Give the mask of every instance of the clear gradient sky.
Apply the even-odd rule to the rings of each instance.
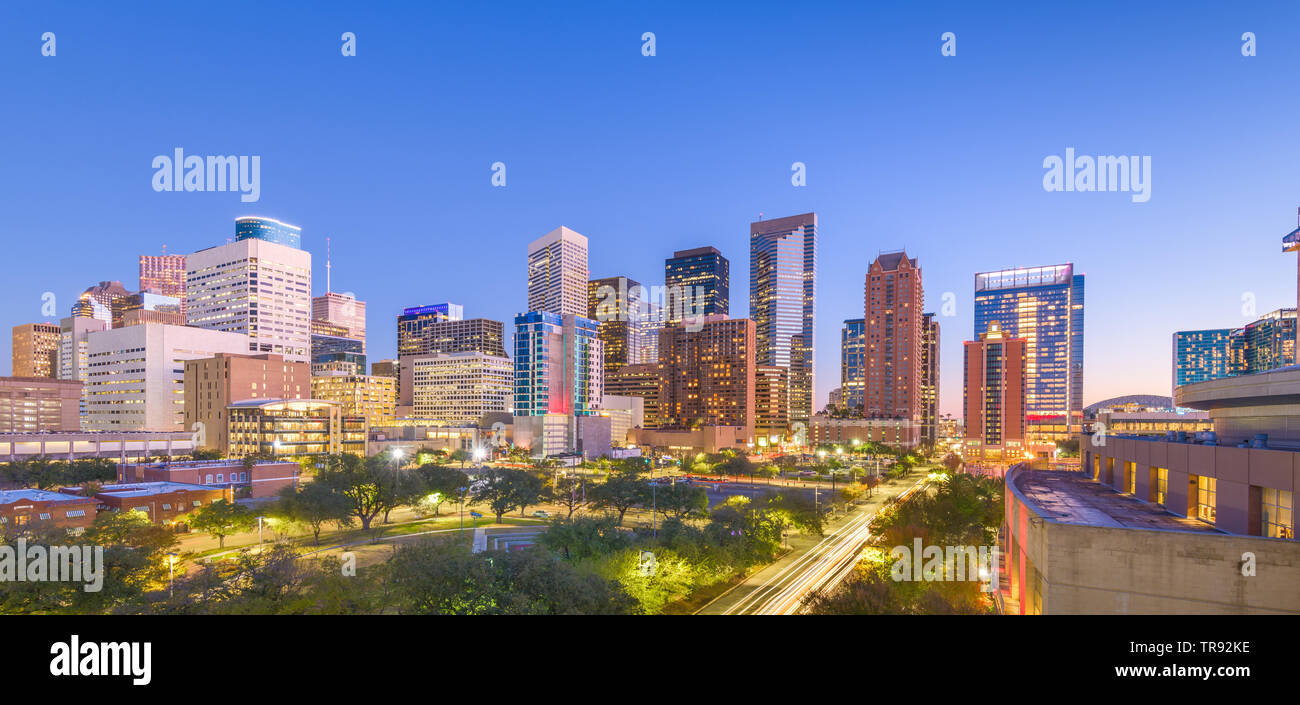
[[[817,407],[838,383],[841,320],[862,315],[864,271],[878,252],[905,248],[923,267],[928,308],[938,309],[944,291],[956,294],[957,316],[942,319],[941,410],[960,415],[962,341],[971,338],[974,272],[1071,261],[1087,276],[1085,403],[1128,393],[1169,394],[1172,331],[1243,325],[1242,295],[1251,292],[1259,314],[1296,303],[1296,256],[1280,254],[1280,237],[1296,225],[1300,34],[1298,3],[1017,3],[1017,7],[972,2],[888,3],[311,3],[299,10],[258,2],[174,3],[7,2],[0,7],[0,241],[0,328],[42,320],[41,295],[55,292],[61,318],[84,287],[108,278],[136,287],[138,254],[186,253],[225,242],[238,215],[266,215],[298,224],[316,265],[315,294],[324,291],[325,237],[333,237],[334,287],[368,301],[371,359],[395,355],[395,315],[405,306],[452,300],[467,314],[508,321],[526,305],[526,243],[562,224],[589,237],[591,276],[627,275],[647,284],[662,282],[663,259],[675,249],[715,245],[732,261],[732,314],[748,314],[748,224],[761,212],[772,218],[815,210],[820,217],[816,357]],[[1139,205],[1121,193],[1049,193],[1042,190],[1043,159],[1071,147],[1081,154],[1151,155],[1152,199]],[[151,160],[178,147],[190,154],[261,155],[261,202],[242,205],[237,193],[156,193]],[[507,164],[507,188],[492,188],[490,164]],[[357,57],[340,56],[341,33],[357,34]],[[957,34],[957,57],[940,56],[941,33]],[[807,164],[807,187],[791,186],[791,162]],[[1243,58],[1241,34],[1256,33],[1258,56]],[[41,57],[41,34],[57,36],[57,57]],[[641,34],[655,32],[657,56],[641,56]],[[0,371],[8,372],[9,346],[3,345]]]

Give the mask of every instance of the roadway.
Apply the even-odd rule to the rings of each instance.
[[[758,571],[699,610],[695,614],[795,614],[801,611],[804,599],[815,591],[832,589],[849,575],[858,562],[862,550],[872,536],[871,527],[877,513],[889,498],[897,496],[904,500],[927,484],[926,471],[922,470],[920,480],[913,475],[903,479],[888,481],[877,487],[873,496],[830,525],[824,537],[797,535],[789,539],[790,551],[773,563]]]

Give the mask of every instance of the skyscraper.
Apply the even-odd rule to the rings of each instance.
[[[635,364],[642,360],[641,346],[643,339],[638,326],[643,308],[644,289],[639,283],[624,276],[617,276],[589,281],[589,302],[587,318],[597,321],[599,334],[604,347],[604,370],[607,375],[629,364]]]
[[[720,315],[705,318],[697,331],[682,323],[669,324],[660,330],[659,399],[659,425],[666,429],[689,429],[704,426],[743,426],[745,437],[752,436],[756,422],[756,326],[750,319],[728,319]],[[773,393],[770,383],[767,392]]]
[[[180,324],[184,322],[185,275],[186,259],[184,255],[143,255],[139,256],[139,290],[141,294],[154,294],[174,298],[180,302]],[[143,310],[157,310],[155,309],[139,309]]]
[[[251,216],[246,216],[235,219],[235,229],[236,241],[257,240],[274,243],[297,249],[301,249],[301,228],[270,218]]]
[[[881,253],[869,267],[865,281],[865,361],[864,416],[868,418],[899,418],[919,424],[922,416],[922,361],[924,332],[923,313],[924,299],[922,271],[916,258],[909,258],[905,252]]]
[[[1005,335],[1023,340],[1026,347],[1026,405],[1028,421],[1027,439],[1030,444],[1069,440],[1071,431],[1081,431],[1084,333],[1084,274],[1074,275],[1072,263],[1056,265],[976,273],[974,322],[976,335],[986,331],[995,320]]]
[[[1224,328],[1189,331],[1176,331],[1172,337],[1173,356],[1172,365],[1173,376],[1171,396],[1178,386],[1231,376],[1238,373],[1234,368],[1233,349],[1234,329]]]
[[[366,302],[345,293],[327,291],[325,294],[312,298],[312,320],[327,322],[345,329],[345,336],[361,341],[361,352],[365,352],[366,330]]]
[[[1235,366],[1239,375],[1265,371],[1296,363],[1296,309],[1280,309],[1263,315],[1234,334],[1236,341],[1233,349]]]
[[[923,327],[921,365],[922,374],[921,387],[921,437],[923,441],[932,444],[938,439],[938,413],[937,408],[940,374],[940,326],[934,313],[925,313],[923,317]]]
[[[182,255],[167,255],[139,255],[139,291],[154,293],[183,300],[185,293],[185,279],[186,257]]]
[[[755,365],[755,399],[754,430],[755,436],[785,435],[790,428],[788,409],[788,369],[780,367]]]
[[[816,240],[817,218],[815,212],[800,215],[754,222],[750,228],[750,314],[756,326],[756,346],[757,364],[786,367],[790,370],[790,422],[807,422],[812,414],[814,379],[813,367],[816,276]]]
[[[404,409],[414,405],[412,366],[420,356],[475,352],[506,359],[504,326],[502,322],[483,318],[463,319],[463,306],[451,303],[406,308],[397,320],[398,358],[398,405]]]
[[[411,370],[412,384],[412,415],[417,418],[447,425],[463,425],[478,424],[486,413],[509,411],[513,391],[514,374],[509,358],[474,351],[415,356],[412,360]]]
[[[588,242],[586,237],[566,227],[562,226],[535,240],[528,246],[528,312],[544,311],[560,315],[588,316]]]
[[[665,316],[667,322],[680,322],[684,315],[691,315],[698,310],[704,315],[729,315],[729,261],[716,248],[707,246],[674,252],[673,256],[665,260],[665,286],[668,298]],[[690,301],[697,305],[688,307],[675,304],[684,301],[682,291],[689,292]]]
[[[58,357],[58,379],[82,382],[79,415],[84,425],[87,406],[86,401],[87,384],[89,380],[89,334],[108,329],[108,322],[93,318],[72,316],[60,320],[60,345]]]
[[[186,319],[188,325],[246,335],[248,353],[276,353],[293,362],[309,362],[311,341],[311,254],[305,251],[262,239],[243,239],[235,242],[199,251],[187,257],[186,288]]]
[[[1271,312],[1240,328],[1191,331],[1178,331],[1173,334],[1173,388],[1186,384],[1245,374],[1263,372],[1296,363],[1296,309],[1281,309]]]
[[[1000,329],[999,321],[993,319],[978,341],[965,341],[963,401],[966,423],[965,437],[966,457],[997,459],[1018,457],[1024,453],[1026,441],[1026,370],[1028,363],[1026,341],[1012,338]]]
[[[514,394],[515,416],[537,416],[553,414],[595,415],[603,390],[603,352],[596,322],[581,316],[536,311],[516,316]]]
[[[219,353],[244,353],[248,337],[235,333],[153,323],[95,332],[88,335],[86,398],[87,402],[85,428],[94,431],[131,430],[170,431],[185,429],[185,377],[184,360],[212,357]]]
[[[839,405],[851,415],[861,416],[864,410],[865,388],[865,319],[846,319],[841,334],[841,385],[839,389]]]
[[[35,377],[58,378],[58,354],[61,332],[60,326],[46,323],[33,323],[12,327],[12,375],[16,377]]]
[[[102,281],[97,284],[86,289],[78,298],[72,309],[72,315],[76,317],[93,318],[102,321],[111,326],[113,305],[114,301],[119,298],[124,298],[130,295],[120,281]]]
[[[610,419],[597,416],[603,395],[603,347],[595,320],[572,314],[561,315],[547,311],[533,311],[516,316],[513,392],[514,430],[517,445],[530,448],[535,456],[547,457],[568,452],[578,452],[588,457],[597,457],[610,446]]]

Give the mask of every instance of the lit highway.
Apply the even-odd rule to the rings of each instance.
[[[853,511],[847,520],[836,526],[816,543],[800,553],[796,549],[785,559],[756,574],[698,612],[702,614],[797,614],[806,596],[818,590],[831,590],[849,575],[858,561],[862,550],[871,537],[872,524],[881,506],[891,494],[886,487],[866,508]],[[927,484],[924,477],[898,494],[901,502]],[[737,599],[723,599],[734,593],[742,595]]]

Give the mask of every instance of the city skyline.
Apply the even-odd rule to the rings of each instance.
[[[1041,9],[1022,17],[954,7],[946,22],[962,37],[959,57],[944,64],[934,21],[905,11],[856,9],[821,18],[819,47],[752,56],[740,37],[773,21],[776,10],[761,8],[746,17],[701,10],[693,27],[628,10],[617,30],[593,34],[578,10],[556,40],[576,48],[552,55],[527,39],[538,9],[514,14],[491,35],[471,22],[482,10],[458,9],[469,30],[437,34],[440,57],[473,56],[480,66],[463,77],[439,79],[450,89],[507,68],[521,73],[501,91],[468,90],[465,109],[489,115],[471,128],[436,116],[434,99],[389,90],[436,59],[378,11],[361,10],[359,67],[337,63],[338,7],[317,18],[249,6],[261,29],[282,36],[265,57],[234,57],[235,65],[215,68],[231,38],[247,37],[246,18],[183,7],[171,16],[194,31],[184,39],[130,24],[106,10],[40,14],[8,9],[0,38],[24,70],[5,77],[11,95],[45,105],[44,116],[13,114],[3,118],[12,132],[29,134],[0,173],[11,257],[42,262],[59,241],[60,266],[18,270],[7,284],[0,326],[59,321],[83,289],[103,280],[131,281],[140,255],[187,254],[226,243],[235,217],[261,215],[302,226],[303,247],[324,263],[326,237],[333,238],[334,288],[369,302],[371,358],[396,358],[391,322],[402,308],[437,301],[462,301],[481,316],[509,323],[527,301],[515,252],[561,225],[590,237],[590,278],[624,275],[653,285],[673,251],[712,245],[733,262],[731,316],[749,317],[746,222],[815,211],[820,220],[814,409],[838,383],[839,329],[856,311],[865,266],[880,252],[906,249],[926,265],[927,311],[940,312],[942,370],[959,370],[962,344],[972,327],[972,273],[1069,261],[1090,278],[1083,404],[1122,394],[1164,393],[1171,375],[1168,337],[1175,331],[1245,326],[1247,297],[1259,314],[1294,303],[1294,280],[1273,236],[1288,229],[1298,198],[1284,157],[1298,141],[1286,125],[1285,67],[1298,50],[1261,32],[1261,55],[1246,60],[1237,53],[1240,18],[1218,10],[1200,12],[1158,49],[1139,40],[1168,19],[1153,9],[1137,10],[1122,30],[1106,26],[1102,11]],[[1086,152],[1150,153],[1156,166],[1151,201],[1139,205],[1118,194],[1050,194],[1041,189],[1042,159],[1072,146]],[[260,154],[263,159],[261,202],[245,204],[231,193],[158,193],[149,188],[149,159],[179,146],[196,153]],[[211,120],[176,122],[160,133],[130,126],[135,115],[119,110],[92,117],[74,108],[108,90],[66,78],[66,63],[79,73],[150,76],[118,87],[127,102],[159,101]],[[906,79],[847,94],[837,81],[810,70],[826,60],[874,64],[907,54]],[[740,97],[795,89],[823,108],[801,121],[775,111],[738,120]],[[569,123],[514,109],[537,102],[539,78],[568,71],[558,96],[574,107]],[[280,92],[289,115],[275,123],[238,112],[238,98],[251,90]],[[20,53],[36,20],[60,26],[60,55],[46,63]],[[1168,91],[1142,92],[1106,79],[1137,58]],[[1211,287],[1191,284],[1207,250],[1227,242],[1240,254],[1217,262]],[[1111,52],[1098,57],[1060,55],[1052,47],[1096,37],[1103,26]],[[942,375],[939,411],[960,415],[960,379]],[[167,55],[189,51],[201,60],[182,68],[121,48],[133,44]],[[710,78],[730,77],[730,55],[753,63],[731,86],[690,78],[706,63]],[[637,48],[641,24],[660,32],[659,55],[644,58]],[[1259,10],[1250,19],[1261,29],[1293,18],[1294,9]],[[937,115],[921,97],[936,93],[963,107]],[[261,60],[312,70],[311,77],[260,69]],[[1054,91],[1049,77],[1063,72],[1078,81],[1069,95]],[[861,117],[877,101],[897,101],[897,115]],[[507,187],[492,188],[490,166],[498,160],[508,167]],[[882,18],[898,20],[898,37],[864,30]],[[1050,16],[1060,31],[1048,40],[1030,31]],[[790,164],[807,164],[807,187],[792,186]],[[968,85],[996,72],[998,89],[974,92]],[[1129,326],[1134,300],[1155,325]],[[412,160],[396,144],[413,144],[436,161]],[[40,315],[45,291],[56,295],[56,315]],[[463,230],[451,235],[434,227],[451,216]],[[942,316],[943,294],[954,294],[955,316]],[[394,127],[378,136],[363,129],[377,120]],[[337,105],[333,83],[358,98]],[[647,102],[636,90],[675,91]],[[319,140],[341,143],[338,151],[320,154]],[[202,96],[175,86],[209,84]],[[1162,115],[1177,113],[1179,124],[1158,126]],[[231,69],[245,76],[236,85],[221,77]],[[1054,55],[1051,68],[1027,60]],[[1051,105],[1023,108],[1047,96]]]

